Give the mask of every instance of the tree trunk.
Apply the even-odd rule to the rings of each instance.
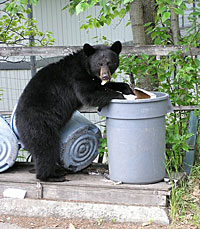
[[[156,7],[156,5],[155,0],[136,0],[131,3],[130,12],[130,17],[132,26],[133,40],[133,44],[136,45],[151,45],[154,43],[153,42],[150,35],[145,34],[145,29],[147,29],[144,25],[149,22],[155,23],[154,22],[154,14]],[[158,84],[157,75],[153,75],[149,78],[145,77],[140,77],[137,81],[137,86],[147,90],[155,90],[158,86]],[[135,82],[133,74],[130,74],[130,80],[131,82]],[[139,55],[138,58],[140,58]]]
[[[133,44],[136,45],[145,45],[146,43],[144,27],[143,15],[143,11],[142,0],[136,0],[131,3],[130,12],[130,16],[132,28],[133,36]]]
[[[153,24],[151,25],[154,25],[154,15],[156,8],[156,4],[155,0],[140,0],[142,1],[143,9],[143,18],[144,24],[149,23],[147,22],[152,22]],[[151,35],[145,33],[145,37],[146,43],[147,45],[151,45],[154,44],[151,38]],[[149,27],[145,27],[145,31],[147,28]]]
[[[156,9],[156,4],[155,0],[134,0],[130,5],[130,17],[132,26],[133,38],[133,44],[135,45],[139,44],[140,45],[151,45],[154,43],[153,42],[150,36],[145,33],[146,27],[144,27],[145,24],[149,22],[155,23],[154,22],[154,13]]]
[[[180,36],[179,20],[179,15],[174,12],[173,9],[174,8],[177,6],[173,5],[172,4],[171,11],[171,28],[172,34],[174,45],[178,45],[178,43]]]

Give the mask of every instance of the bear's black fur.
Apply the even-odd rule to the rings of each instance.
[[[30,81],[24,90],[19,100],[16,110],[16,124],[19,134],[20,139],[23,143],[25,147],[32,155],[35,163],[36,171],[36,177],[43,181],[64,181],[64,175],[56,172],[56,165],[60,158],[60,130],[71,117],[74,111],[78,109],[83,105],[88,105],[98,107],[102,107],[106,105],[113,99],[125,99],[121,93],[128,94],[133,93],[128,85],[124,83],[107,82],[105,85],[101,85],[102,79],[108,79],[114,72],[117,68],[119,64],[119,54],[121,51],[121,44],[118,40],[110,47],[104,45],[92,46],[85,44],[83,49],[71,55],[67,56],[58,62],[49,65],[38,71],[34,77]],[[103,76],[100,77],[100,73],[103,68]]]

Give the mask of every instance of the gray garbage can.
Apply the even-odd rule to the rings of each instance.
[[[99,128],[90,121],[83,116],[79,111],[75,111],[71,119],[67,123],[62,130],[61,137],[62,146],[61,155],[61,160],[63,163],[65,168],[74,172],[77,172],[89,166],[99,154],[99,150],[101,134]]]
[[[17,138],[13,132],[8,122],[0,115],[0,172],[2,172],[13,166],[13,164],[14,164],[18,154],[18,148],[19,150],[18,142]]]
[[[169,110],[170,106],[169,98],[167,94],[159,92],[155,92],[156,98],[152,99],[130,100],[118,100],[116,99],[112,100],[110,104],[102,109],[99,115],[106,116],[108,150],[109,172],[110,179],[117,181],[121,181],[125,183],[133,183],[140,184],[157,182],[163,179],[165,175],[165,116]]]

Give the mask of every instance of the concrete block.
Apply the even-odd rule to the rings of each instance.
[[[142,223],[151,221],[155,223],[162,224],[166,225],[169,224],[169,220],[167,208],[162,207],[148,206],[138,206],[126,205],[95,203],[72,202],[60,201],[47,200],[25,199],[23,200],[19,199],[5,198],[0,199],[0,214],[7,214],[16,216],[35,217],[47,217],[70,218],[100,219],[109,220],[114,219],[119,222],[133,222]]]

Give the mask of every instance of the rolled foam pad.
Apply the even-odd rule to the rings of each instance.
[[[6,170],[11,167],[14,164],[18,154],[18,148],[19,150],[18,141],[16,135],[14,134],[7,121],[1,116],[0,117],[0,172],[2,172]]]

